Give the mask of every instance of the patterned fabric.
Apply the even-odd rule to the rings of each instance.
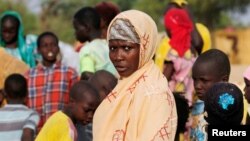
[[[175,136],[177,123],[177,117],[175,101],[173,95],[167,86],[168,84],[167,80],[158,68],[153,62],[152,58],[156,50],[157,28],[155,23],[151,17],[142,12],[135,10],[130,10],[120,13],[113,21],[120,19],[127,19],[135,28],[140,38],[140,57],[138,70],[129,76],[119,79],[118,83],[111,93],[103,101],[96,110],[93,121],[93,141],[135,141],[173,141]],[[113,25],[112,21],[108,30],[108,41],[109,39],[110,29]]]
[[[206,133],[205,129],[207,124],[207,123],[204,118],[204,101],[198,100],[194,103],[191,114],[192,125],[191,126],[190,137],[191,141],[206,141],[207,136]]]
[[[23,129],[27,128],[32,129],[35,133],[39,121],[39,117],[38,113],[33,110],[32,110],[25,106],[20,104],[10,104],[12,105],[7,104],[2,108],[0,110],[0,138],[1,136],[0,141],[20,141],[23,131]]]
[[[77,132],[75,127],[71,119],[65,114],[61,111],[58,111],[51,116],[45,124],[37,136],[38,137],[34,140],[37,141],[76,141],[77,137]]]
[[[18,28],[17,38],[18,47],[17,45],[18,51],[15,51],[15,54],[12,55],[16,55],[17,52],[18,54],[17,58],[18,58],[22,60],[30,67],[35,67],[36,65],[36,61],[35,63],[36,57],[35,53],[36,43],[36,37],[32,35],[28,35],[25,37],[23,29],[23,25],[22,20],[20,14],[15,11],[5,11],[1,16],[0,18],[1,22],[2,20],[5,16],[10,15],[18,19],[20,23],[20,24]],[[1,47],[5,47],[5,43],[2,38],[2,37],[0,34],[0,45]],[[0,25],[0,30],[2,26],[3,25]],[[0,33],[1,34],[1,31]]]
[[[102,39],[95,39],[90,42],[85,43],[83,48],[81,49],[79,54],[80,58],[80,72],[88,71],[90,72],[94,72],[99,70],[103,70],[103,69],[108,71],[114,75],[118,77],[118,74],[114,66],[109,57],[109,49],[107,41]]]
[[[113,26],[110,29],[109,39],[118,39],[123,40],[134,43],[138,43],[139,45],[140,41],[140,40],[134,28],[128,20],[124,19],[117,19],[113,22]]]
[[[55,63],[51,68],[44,67],[46,66],[39,65],[35,68],[29,70],[25,75],[27,79],[28,83],[28,91],[29,93],[28,98],[28,103],[29,107],[36,110],[39,114],[41,118],[41,120],[39,124],[39,128],[42,127],[46,120],[55,112],[62,109],[64,105],[68,103],[69,101],[69,91],[71,87],[77,80],[77,72],[73,69],[69,67],[63,66],[59,63]]]

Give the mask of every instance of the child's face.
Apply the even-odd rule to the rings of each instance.
[[[40,45],[38,49],[40,54],[42,55],[43,59],[44,60],[50,62],[55,62],[58,54],[59,53],[59,49],[58,44],[56,40],[53,36],[49,35],[45,36],[41,39]]]
[[[100,102],[99,103],[99,99],[96,99],[95,96],[91,96],[91,94],[86,95],[83,100],[75,101],[73,105],[74,110],[75,108],[73,115],[75,120],[84,125],[88,125],[87,124],[92,122],[93,117],[94,113]]]
[[[250,102],[250,80],[249,80],[245,78],[244,77],[245,86],[244,90],[245,94],[245,97],[249,104]]]
[[[89,32],[87,28],[88,27],[81,24],[76,20],[74,18],[73,23],[74,29],[75,31],[75,35],[76,39],[82,43],[86,42],[88,40],[88,36]]]
[[[18,27],[17,23],[13,22],[12,20],[6,19],[6,20],[2,22],[2,27],[1,32],[3,40],[7,43],[5,44],[10,44],[14,42],[16,42],[17,38]]]
[[[192,76],[194,83],[195,92],[199,99],[203,100],[203,97],[204,95],[208,90],[210,88],[217,82],[223,81],[222,80],[222,79],[216,75],[215,70],[216,72],[216,68],[212,67],[212,65],[205,64],[199,63],[193,66],[192,72]],[[218,69],[217,71],[219,71]]]

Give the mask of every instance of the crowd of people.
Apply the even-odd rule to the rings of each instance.
[[[168,4],[163,16],[166,35],[159,39],[157,26],[152,18],[144,12],[137,10],[120,11],[119,6],[109,2],[101,2],[92,7],[84,7],[78,10],[72,18],[72,27],[75,31],[75,38],[81,44],[76,48],[72,48],[58,39],[57,35],[50,31],[45,31],[38,35],[24,34],[22,18],[17,11],[8,11],[1,13],[0,22],[0,54],[1,58],[0,79],[0,141],[88,141],[200,141],[204,141],[208,139],[207,125],[250,125],[250,119],[250,82],[250,67],[242,74],[245,84],[244,91],[240,90],[237,85],[229,82],[231,68],[229,58],[223,51],[212,48],[209,30],[202,23],[195,23],[186,0],[172,0]]]

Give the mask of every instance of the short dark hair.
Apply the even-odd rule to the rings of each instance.
[[[28,90],[27,85],[27,81],[24,76],[20,75],[22,74],[18,74],[14,73],[16,74],[12,74],[7,77],[4,84],[4,90],[7,96],[12,99],[16,99],[25,98],[27,96]]]
[[[212,63],[216,69],[213,70],[217,70],[217,72],[214,72],[219,76],[230,75],[231,68],[230,67],[230,62],[228,57],[225,53],[220,50],[216,49],[211,49],[203,53],[199,56],[198,57],[195,62],[194,65],[195,66],[196,64],[203,63]]]
[[[55,36],[57,35],[52,32],[47,31],[42,33],[38,36],[37,41],[37,47],[39,48],[40,47],[42,38],[46,36],[52,36],[54,39],[55,37],[55,39],[58,45],[59,41],[59,40],[57,36]]]
[[[87,25],[92,27],[96,29],[100,29],[100,24],[101,20],[99,15],[95,9],[91,7],[86,7],[82,8],[75,13],[74,18],[76,20],[81,24],[83,25]]]
[[[204,97],[205,106],[205,110],[207,113],[207,117],[205,114],[205,118],[208,123],[214,125],[240,125],[243,117],[243,111],[244,107],[243,102],[243,95],[240,89],[235,85],[231,83],[225,82],[219,82],[215,84],[206,92],[206,93]]]
[[[72,87],[70,90],[70,97],[73,99],[79,101],[77,100],[82,100],[86,94],[92,94],[92,96],[93,96],[97,99],[99,99],[99,94],[95,87],[92,86],[89,82],[84,80],[79,80],[81,81],[76,82]]]

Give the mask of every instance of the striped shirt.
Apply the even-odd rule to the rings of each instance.
[[[64,66],[59,63],[55,63],[52,67],[44,67],[46,66],[39,65],[35,68],[30,69],[25,75],[27,79],[28,83],[28,89],[29,93],[28,98],[28,106],[33,109],[37,111],[40,116],[41,119],[39,124],[38,129],[40,129],[49,117],[54,113],[59,110],[62,110],[65,104],[69,103],[69,91],[73,84],[77,81],[78,81],[78,77],[77,72],[73,69],[69,67]]]
[[[31,109],[30,109],[24,105],[18,104],[8,104],[1,108],[0,111],[0,141],[20,141],[23,131],[24,128],[29,128],[35,131],[39,121],[39,117],[38,113]]]

